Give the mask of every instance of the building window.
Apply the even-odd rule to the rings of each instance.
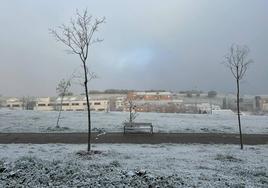
[[[94,105],[101,105],[101,103],[99,102],[94,102]]]
[[[38,106],[46,106],[46,104],[38,104]]]
[[[48,106],[54,106],[54,104],[50,103],[49,102]]]
[[[62,103],[62,106],[69,106],[69,103]]]
[[[21,106],[17,104],[13,104],[12,107],[19,107]]]
[[[88,105],[86,104],[88,103],[83,103],[84,106]],[[91,103],[88,104],[91,105]]]
[[[79,106],[79,103],[72,103],[72,106]]]

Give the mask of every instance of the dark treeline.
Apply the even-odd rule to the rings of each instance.
[[[92,90],[88,93],[93,94],[126,94],[130,92],[137,92],[141,90],[136,90],[120,89],[107,89],[103,91],[96,90]],[[164,92],[167,90],[145,90],[145,92]]]

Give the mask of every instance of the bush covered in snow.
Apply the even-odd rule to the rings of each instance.
[[[84,164],[77,160],[67,161],[61,161],[57,160],[53,161],[42,160],[34,157],[23,157],[11,163],[0,162],[0,186],[3,187],[245,187],[245,181],[240,182],[240,180],[235,181],[231,180],[227,177],[215,174],[211,175],[202,174],[198,177],[185,176],[185,174],[176,174],[165,176],[158,176],[141,169],[135,169],[132,171],[127,171],[122,169],[120,164],[117,160],[105,165],[95,164],[82,165]],[[267,173],[261,170],[255,173],[244,172],[246,174],[239,174],[244,177],[251,176],[258,176],[259,183],[256,185],[265,187],[267,184]],[[242,172],[238,170],[237,173]]]
[[[49,161],[38,159],[34,157],[22,157],[13,163],[7,164],[3,167],[4,163],[2,161],[0,169],[5,169],[0,172],[0,185],[3,187],[25,187],[23,186],[32,187],[77,187],[168,187],[166,186],[177,187],[184,184],[182,179],[176,175],[177,176],[159,177],[155,177],[141,170],[130,173],[120,169],[119,161],[114,161],[107,165],[95,165],[93,164],[85,166],[76,161],[69,161],[65,162],[59,161]]]

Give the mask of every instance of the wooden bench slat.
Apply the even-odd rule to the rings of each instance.
[[[152,123],[138,123],[134,122],[136,123],[132,122],[134,123],[125,122],[124,125],[124,133],[129,132],[135,133],[136,132],[145,132],[147,129],[152,135],[153,131],[153,128]]]

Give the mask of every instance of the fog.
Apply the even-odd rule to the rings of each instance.
[[[1,26],[0,37],[0,94],[8,96],[36,95],[40,96],[55,95],[55,88],[60,79],[68,77],[80,64],[79,58],[74,55],[67,54],[65,46],[57,42],[49,33],[49,28],[55,28],[64,23],[68,23],[69,19],[74,16],[76,9],[82,10],[86,8],[95,17],[106,16],[106,23],[101,26],[97,35],[105,41],[91,47],[88,62],[89,68],[97,74],[98,78],[90,82],[90,89],[101,90],[110,88],[133,89],[163,89],[176,91],[193,89],[204,90],[216,90],[220,92],[233,92],[235,88],[235,82],[229,70],[221,63],[230,46],[234,43],[248,46],[251,50],[249,56],[254,62],[249,68],[245,78],[242,83],[242,93],[257,94],[268,93],[267,81],[268,77],[268,10],[268,1],[257,0],[253,1],[248,0],[208,1],[171,0],[165,1],[147,0],[127,1],[123,0],[109,1],[54,1],[50,0],[44,1],[1,1],[0,12],[0,22]],[[83,91],[80,85],[74,85],[73,91],[79,93]]]

